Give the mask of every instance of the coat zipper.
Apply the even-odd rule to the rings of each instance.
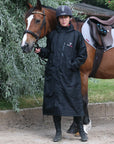
[[[63,58],[64,54],[65,42],[64,42],[62,50],[62,54],[61,54]]]

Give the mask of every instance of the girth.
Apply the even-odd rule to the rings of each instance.
[[[112,46],[113,40],[111,33],[111,29],[114,27],[111,25],[114,25],[114,21],[111,20],[114,20],[114,17],[106,21],[100,20],[99,18],[93,17],[91,19],[91,16],[88,22],[90,26],[90,33],[92,38],[94,42],[94,46],[96,47],[96,51],[94,60],[93,67],[91,74],[90,73],[89,77],[95,77],[95,75],[100,65],[103,55],[104,51],[108,48]]]

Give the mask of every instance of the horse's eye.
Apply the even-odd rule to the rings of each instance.
[[[40,20],[38,18],[35,22],[36,24],[40,23]]]

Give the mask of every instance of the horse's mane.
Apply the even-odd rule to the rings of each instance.
[[[56,9],[49,6],[42,5],[42,7],[49,9],[56,11]]]
[[[25,19],[29,17],[35,9],[36,11],[37,9],[37,7],[34,7],[30,8],[27,12],[25,16]]]
[[[25,19],[29,17],[32,13],[34,11],[39,9],[35,6],[35,7],[30,8],[26,14],[25,17]],[[55,11],[57,10],[49,6],[46,6],[42,5],[43,8],[50,9]]]

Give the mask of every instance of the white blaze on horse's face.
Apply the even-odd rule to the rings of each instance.
[[[34,16],[35,15],[30,15],[27,19],[27,29],[28,31],[31,24],[32,20]],[[26,42],[27,38],[27,33],[25,33],[22,40],[22,45],[20,46],[24,46]]]

